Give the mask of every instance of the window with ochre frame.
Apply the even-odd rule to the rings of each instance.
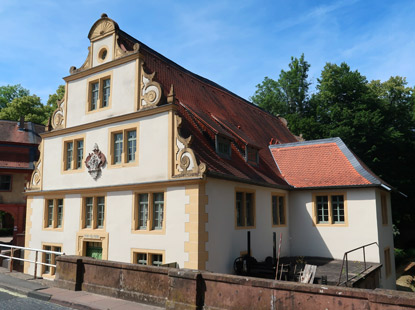
[[[255,228],[255,191],[242,189],[236,189],[235,194],[235,226],[237,229],[246,228]]]
[[[313,195],[313,221],[315,225],[323,225],[344,226],[348,226],[347,217],[347,206],[346,195],[342,193],[319,193]]]
[[[62,229],[63,227],[64,213],[64,199],[62,198],[46,198],[45,200],[44,213],[44,223],[43,227],[46,229]]]
[[[81,229],[105,229],[106,199],[106,195],[97,195],[95,196],[84,196],[82,199],[82,208]]]
[[[117,167],[134,165],[138,165],[138,126],[136,125],[132,126],[128,125],[120,128],[114,128],[110,130],[110,160],[109,158],[110,167]]]
[[[109,108],[111,107],[111,103],[112,95],[111,96],[112,88],[112,73],[106,74],[99,76],[94,77],[88,80],[88,93],[87,112],[93,112]]]
[[[166,196],[164,191],[156,191],[152,192],[141,192],[135,193],[134,211],[133,224],[133,230],[140,232],[164,232],[165,222],[165,196]]]
[[[85,141],[84,137],[75,137],[77,138],[65,139],[63,142],[64,145],[63,150],[63,172],[78,172],[83,170],[84,166],[85,145]]]
[[[287,222],[286,209],[285,195],[281,194],[272,194],[271,209],[272,207],[272,226],[286,226]]]
[[[59,255],[55,253],[51,253],[43,252],[42,255],[42,262],[48,264],[52,265],[56,265],[56,259]],[[55,275],[56,268],[52,266],[44,265],[42,265],[42,276],[50,277]],[[47,251],[62,252],[62,245],[48,244],[42,244],[42,249]]]
[[[165,255],[164,251],[149,250],[145,250],[135,249],[132,252],[132,263],[142,265],[147,265],[160,266],[164,264],[164,259]]]

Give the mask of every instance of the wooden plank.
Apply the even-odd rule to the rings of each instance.
[[[301,276],[300,277],[300,282],[303,283],[313,283],[317,268],[317,266],[316,265],[312,265],[306,264],[303,272]]]

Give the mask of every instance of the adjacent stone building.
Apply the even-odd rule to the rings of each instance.
[[[45,127],[31,122],[24,122],[23,119],[19,122],[6,120],[0,120],[0,210],[6,212],[5,220],[3,218],[5,228],[9,226],[14,230],[14,234],[20,234],[24,232],[25,228],[26,200],[24,193],[26,183],[30,180],[34,167],[34,163],[39,157],[38,146],[41,139],[39,134],[43,132]],[[13,243],[18,243],[16,238]]]

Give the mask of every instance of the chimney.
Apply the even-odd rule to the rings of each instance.
[[[19,126],[19,130],[22,131],[26,128],[25,127],[24,116],[22,116],[20,117]]]

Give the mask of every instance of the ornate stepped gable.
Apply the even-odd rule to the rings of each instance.
[[[88,35],[89,40],[93,42],[113,34],[115,37],[114,52],[114,56],[112,60],[118,59],[132,54],[139,53],[140,45],[136,42],[132,42],[128,39],[126,34],[120,30],[118,24],[107,16],[106,14],[102,14],[100,19],[92,26],[90,31]],[[86,60],[80,68],[76,68],[75,66],[70,67],[70,75],[75,74],[86,70],[92,68],[92,44],[88,49],[88,54]]]
[[[113,60],[139,52],[140,64],[139,70],[140,80],[139,96],[136,110],[143,110],[157,107],[164,104],[174,104],[177,108],[177,112],[181,120],[174,119],[175,127],[182,126],[193,137],[185,139],[176,129],[174,146],[175,150],[175,160],[173,172],[173,177],[196,176],[201,176],[206,172],[233,178],[243,179],[263,183],[269,183],[286,187],[286,183],[279,172],[267,147],[271,138],[276,137],[280,143],[297,142],[296,138],[280,118],[273,116],[211,81],[190,72],[171,61],[122,31],[115,22],[103,14],[101,18],[93,25],[88,36],[92,42],[114,34],[115,39]],[[218,133],[211,128],[217,128],[232,140],[232,154],[230,160],[222,158],[216,154],[214,139]],[[65,102],[61,102],[53,115],[51,122],[53,129],[62,129],[65,125]],[[259,151],[259,165],[253,166],[245,161],[246,141],[254,141],[250,145]],[[79,69],[71,67],[71,75],[90,69],[92,64],[92,52],[90,49],[86,61]],[[228,126],[224,126],[219,120],[226,120]],[[201,121],[212,126],[200,126]],[[228,128],[238,128],[233,132]]]

